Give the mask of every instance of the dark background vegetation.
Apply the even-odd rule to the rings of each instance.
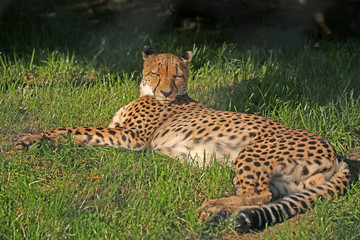
[[[317,38],[322,38],[342,40],[360,36],[360,1],[354,0],[199,0],[195,1],[187,0],[78,0],[2,0],[0,4],[0,49],[2,53],[13,55],[15,53],[22,56],[31,55],[32,49],[63,50],[75,51],[78,56],[95,57],[107,56],[106,60],[113,64],[105,50],[98,47],[100,40],[93,35],[103,36],[104,45],[114,45],[120,42],[127,50],[126,54],[132,54],[140,49],[140,45],[144,43],[152,44],[156,47],[166,51],[166,46],[156,46],[156,42],[150,42],[158,34],[173,28],[180,32],[197,32],[204,29],[214,32],[214,37],[217,41],[222,40],[238,42],[240,38],[244,39],[249,32],[262,27],[281,29],[282,33],[290,30],[297,36],[305,34]],[[227,34],[223,34],[225,30],[231,28]],[[111,56],[116,56],[117,52],[112,52]]]

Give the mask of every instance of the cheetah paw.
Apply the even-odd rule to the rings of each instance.
[[[198,217],[200,222],[203,222],[208,219],[211,218],[212,220],[220,218],[230,218],[241,211],[249,208],[240,197],[235,196],[231,196],[231,197],[212,200],[203,203],[199,210]]]
[[[38,134],[23,134],[18,136],[15,144],[15,148],[19,150],[22,150],[29,147],[30,146],[35,142],[39,141],[42,137],[42,135]]]

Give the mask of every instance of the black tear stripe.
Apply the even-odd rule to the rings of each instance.
[[[154,96],[155,94],[155,93],[159,85],[161,80],[159,76],[159,80],[156,86],[153,90]]]

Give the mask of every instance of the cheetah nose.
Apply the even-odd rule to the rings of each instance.
[[[165,97],[169,97],[172,93],[172,90],[168,91],[168,92],[161,90],[160,91]]]

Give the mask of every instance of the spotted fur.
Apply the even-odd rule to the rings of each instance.
[[[42,138],[46,138],[55,144],[67,134],[71,134],[75,143],[86,146],[110,146],[136,150],[150,149],[178,159],[182,162],[194,161],[201,165],[206,165],[210,163],[211,156],[215,154],[218,161],[229,159],[234,164],[236,173],[233,181],[236,188],[236,195],[229,197],[204,202],[199,211],[199,219],[202,221],[207,219],[218,220],[225,218],[233,221],[238,232],[244,232],[250,229],[262,229],[267,225],[281,222],[292,217],[313,205],[316,199],[320,196],[330,199],[345,192],[350,180],[349,171],[345,162],[338,162],[333,148],[328,140],[310,131],[290,128],[261,116],[210,109],[188,97],[186,91],[189,72],[188,66],[192,58],[192,52],[187,52],[182,58],[171,54],[154,54],[150,48],[145,48],[143,52],[144,62],[143,79],[140,85],[140,98],[120,109],[114,116],[109,127],[63,127],[37,134],[27,135],[20,138],[15,146],[21,149],[27,147]]]

